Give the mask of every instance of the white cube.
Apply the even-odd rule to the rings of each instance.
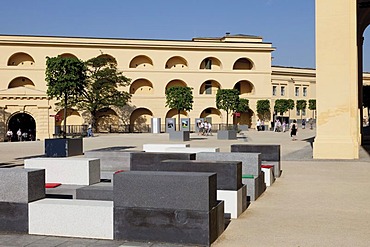
[[[244,186],[237,191],[225,190],[217,190],[217,200],[223,200],[224,202],[224,211],[225,213],[229,213],[231,214],[231,218],[238,218],[240,214],[241,214],[246,210],[247,206],[247,190],[246,185],[242,185]]]

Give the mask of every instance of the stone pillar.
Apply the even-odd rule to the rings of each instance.
[[[358,66],[357,43],[357,26],[356,1],[350,0],[316,0],[316,68],[317,74],[316,78],[317,82],[317,134],[314,144],[313,157],[317,159],[359,159],[360,129],[358,102]]]

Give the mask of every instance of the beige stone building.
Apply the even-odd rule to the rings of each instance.
[[[194,118],[207,118],[212,121],[214,128],[219,124],[226,122],[226,112],[216,109],[215,96],[218,89],[235,88],[239,90],[241,97],[249,99],[250,112],[241,114],[236,121],[240,124],[247,124],[253,128],[258,118],[256,111],[257,100],[268,99],[271,103],[271,117],[275,99],[307,100],[316,98],[316,78],[314,69],[278,67],[271,66],[272,53],[275,49],[271,43],[265,43],[261,37],[243,35],[228,35],[218,38],[195,38],[191,40],[148,40],[56,37],[22,36],[0,36],[0,111],[0,138],[5,139],[7,130],[12,128],[13,134],[19,127],[37,139],[51,138],[55,132],[55,127],[61,126],[63,122],[62,114],[57,112],[54,101],[47,99],[45,77],[46,57],[63,56],[73,56],[85,61],[100,55],[114,57],[117,61],[117,68],[132,80],[130,87],[120,89],[132,93],[131,105],[122,109],[101,109],[98,122],[99,131],[144,131],[150,123],[152,117],[161,118],[163,124],[166,118],[176,118],[176,111],[165,107],[165,89],[175,85],[190,86],[193,90],[194,102],[192,111],[182,113],[182,117],[189,117],[194,125]],[[72,128],[78,128],[84,124],[89,124],[89,114],[70,109],[66,122]],[[309,109],[301,113],[294,110],[285,114],[292,119],[316,117]]]

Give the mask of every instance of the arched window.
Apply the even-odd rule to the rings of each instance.
[[[35,87],[34,83],[29,79],[25,77],[18,77],[14,79],[9,83],[8,88],[11,89],[9,88],[24,87]]]
[[[253,94],[254,92],[254,87],[252,83],[246,80],[243,80],[238,82],[234,85],[234,89],[237,89],[241,95],[246,94]]]
[[[214,95],[218,92],[216,91],[221,88],[220,84],[217,81],[213,80],[206,80],[200,87],[200,89],[199,94],[204,95]]]
[[[34,59],[28,54],[26,53],[20,52],[12,55],[8,60],[7,66],[33,66],[35,63]]]
[[[130,89],[130,93],[133,94],[152,94],[153,92],[153,85],[149,80],[145,79],[138,79],[131,83]]]
[[[252,61],[246,58],[241,58],[239,59],[235,62],[233,66],[233,70],[249,70],[253,69],[253,65],[254,66]]]
[[[200,65],[200,69],[209,70],[221,70],[222,68],[220,60],[216,59],[218,58],[211,57],[207,57],[202,61]]]
[[[184,58],[177,56],[170,58],[166,63],[165,68],[168,69],[184,69],[188,68],[188,66],[187,62]]]
[[[137,56],[131,60],[129,67],[130,68],[151,68],[153,67],[153,63],[151,59],[149,57],[142,55],[138,56]]]
[[[184,81],[180,80],[173,80],[169,82],[166,86],[166,90],[171,87],[177,86],[186,87],[187,85]]]
[[[60,55],[62,58],[76,58],[78,57],[70,53],[64,53]]]

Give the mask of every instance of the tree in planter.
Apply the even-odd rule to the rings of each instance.
[[[257,103],[257,113],[262,121],[264,121],[268,119],[270,119],[271,115],[270,108],[270,101],[268,100],[258,100]]]
[[[178,126],[180,126],[180,115],[181,111],[187,111],[185,112],[192,110],[193,100],[192,88],[189,87],[175,86],[167,89],[165,93],[166,95],[166,104],[165,106],[170,108],[172,109],[176,109],[178,114]]]
[[[289,104],[288,100],[284,99],[278,99],[277,101],[276,99],[274,106],[274,110],[275,112],[280,114],[282,116],[285,112],[289,110]]]
[[[216,107],[219,109],[225,110],[226,112],[226,127],[228,130],[228,118],[230,113],[236,110],[239,102],[239,91],[236,89],[220,89],[217,91],[216,98]]]
[[[88,111],[91,114],[93,130],[97,128],[97,114],[101,109],[110,108],[113,106],[124,107],[131,98],[131,94],[130,93],[118,90],[118,87],[129,86],[131,79],[124,76],[122,72],[117,69],[117,63],[114,58],[107,56],[100,56],[89,59],[86,63],[87,69],[87,82],[83,94],[78,99],[76,104],[79,109]]]
[[[316,99],[309,99],[308,104],[308,109],[313,111],[312,115],[312,119],[314,119],[314,117],[316,109]]]
[[[301,121],[302,119],[302,111],[306,109],[307,103],[307,101],[305,100],[297,100],[296,105],[297,110],[299,110],[301,114],[300,113],[301,117]]]
[[[67,138],[66,137],[67,108],[73,106],[77,98],[83,94],[86,83],[86,67],[84,63],[80,60],[76,58],[64,58],[60,56],[56,57],[47,57],[46,60],[46,73],[45,71],[47,86],[47,94],[51,99],[56,98],[57,100],[61,100],[60,105],[64,107],[64,125],[63,138]]]
[[[293,110],[295,106],[294,100],[293,99],[289,99],[287,100],[288,104],[289,116],[290,119],[290,110]]]
[[[249,100],[244,98],[239,98],[235,111],[235,112],[244,113],[249,111],[250,110],[249,105]]]

